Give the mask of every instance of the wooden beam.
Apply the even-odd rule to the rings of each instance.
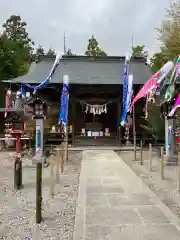
[[[17,112],[17,109],[13,108],[7,108],[9,109],[4,108],[0,108],[0,112],[5,112],[5,111],[9,112],[13,112],[16,113]],[[24,112],[24,109],[20,109],[19,111],[18,109],[18,113],[23,112]]]
[[[75,101],[71,101],[72,107],[72,145],[74,145],[75,136],[75,132],[76,120],[75,121],[76,117],[76,102]]]

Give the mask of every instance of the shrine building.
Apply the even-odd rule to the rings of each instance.
[[[111,144],[119,141],[123,139],[123,130],[119,128],[119,125],[122,113],[123,89],[123,76],[125,57],[116,57],[107,56],[103,57],[81,56],[67,56],[58,66],[52,78],[52,82],[45,88],[36,93],[47,103],[50,110],[49,114],[52,120],[49,131],[54,134],[58,132],[57,127],[60,108],[60,103],[63,80],[63,75],[68,75],[70,80],[69,83],[69,108],[68,119],[69,131],[71,135],[73,144],[92,144],[92,142],[99,139],[104,144]],[[16,82],[20,81],[34,85],[39,84],[46,79],[53,64],[55,57],[41,57],[38,62],[34,63],[30,66],[29,72],[24,76],[2,82],[0,92],[1,97],[0,108],[4,107],[4,89],[10,87],[13,91],[17,91],[19,86]],[[136,94],[142,86],[152,75],[150,67],[146,62],[144,58],[138,57],[131,59],[129,70],[129,74],[133,74],[133,82],[134,94]],[[137,136],[142,133],[143,129],[140,128],[140,116],[144,116],[144,100],[142,99],[135,104],[135,114],[136,130]],[[132,129],[130,132],[130,138],[132,138]],[[1,122],[2,120],[2,113],[1,115]]]

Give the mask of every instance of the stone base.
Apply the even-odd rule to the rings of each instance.
[[[133,145],[130,141],[126,141],[125,146],[133,146]]]
[[[167,166],[177,166],[178,164],[178,157],[176,155],[170,156],[164,155],[164,159],[166,167]]]

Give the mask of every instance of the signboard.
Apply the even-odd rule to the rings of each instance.
[[[33,159],[33,164],[36,163],[34,164],[45,161],[43,159],[43,119],[36,119],[36,144],[35,149],[36,147],[35,157]]]
[[[172,145],[172,126],[169,126],[168,129],[168,149],[171,149]]]
[[[41,153],[42,149],[41,136],[42,132],[41,134],[41,128],[39,124],[37,124],[36,127],[36,154],[39,153]]]

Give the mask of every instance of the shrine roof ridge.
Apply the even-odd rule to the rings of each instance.
[[[51,84],[62,84],[64,75],[69,75],[70,84],[98,84],[102,85],[111,84],[123,84],[124,69],[124,65],[125,57],[113,56],[98,56],[94,57],[90,56],[65,56],[65,61],[61,61],[56,70],[52,78]],[[29,71],[26,75],[9,80],[4,82],[14,83],[21,82],[32,84],[39,84],[47,78],[54,62],[55,56],[50,56],[42,58],[40,57],[38,61],[31,64]],[[147,65],[145,59],[141,57],[135,57],[131,59],[129,67],[129,73],[133,75],[133,84],[144,84],[152,75],[152,73],[149,65]]]
[[[63,60],[68,61],[90,61],[107,62],[111,61],[116,62],[125,62],[125,56],[93,56],[79,55],[67,56],[62,55],[62,62]],[[54,61],[56,56],[50,55],[39,55],[38,58],[37,63],[41,61]],[[143,57],[131,57],[131,62],[136,62],[147,63],[146,59]]]

